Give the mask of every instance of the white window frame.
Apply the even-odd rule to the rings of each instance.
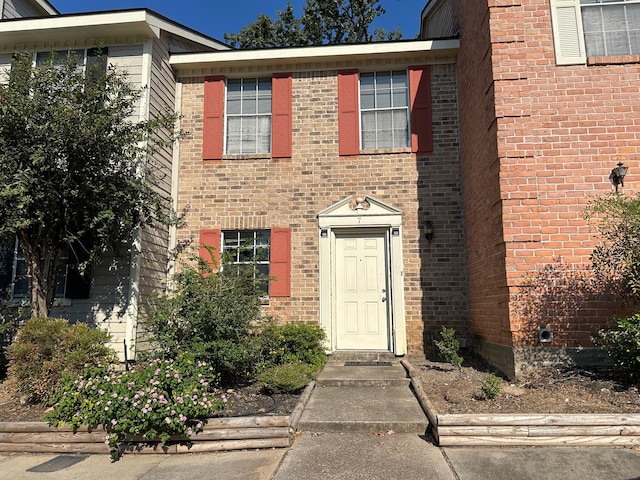
[[[410,100],[409,75],[407,70],[395,69],[397,70],[389,70],[370,72],[360,72],[358,80],[358,97],[359,113],[360,135],[360,150],[374,150],[387,149],[406,148],[410,147],[411,130],[410,123]],[[395,145],[396,137],[392,135],[392,142],[395,144],[391,146],[379,146],[377,138],[374,147],[369,146],[365,146],[365,131],[363,115],[370,112],[398,111],[403,110],[406,112],[406,133],[403,144]],[[363,75],[368,76],[373,75],[374,81],[374,97],[377,102],[377,79],[378,75],[388,75],[391,83],[391,105],[388,107],[383,107],[363,108],[362,95],[362,79]],[[396,107],[393,103],[394,97],[393,76],[399,72],[403,73],[405,77],[405,93],[406,105]],[[377,137],[378,128],[376,127],[375,132]]]
[[[556,60],[556,65],[568,65],[585,64],[587,59],[585,38],[583,26],[582,13],[582,8],[595,8],[590,5],[582,5],[580,0],[549,0],[551,9],[552,27]],[[611,6],[618,4],[638,3],[640,0],[627,0],[623,1],[618,1],[606,2]]]
[[[273,116],[273,85],[271,77],[253,77],[249,78],[238,78],[226,79],[225,88],[224,119],[224,151],[226,155],[264,154],[265,155],[270,155],[272,150]],[[255,150],[248,150],[240,137],[240,144],[231,148],[229,137],[229,118],[239,119],[242,123],[242,119],[268,119],[268,134],[269,140],[267,143],[266,151],[261,151],[259,147],[260,130],[258,120],[255,135]],[[229,113],[229,84],[239,82],[241,86],[241,96],[240,105],[243,106],[242,92],[244,92],[244,84],[249,81],[255,81],[255,112],[251,113]],[[269,113],[259,111],[259,101],[261,92],[259,87],[261,82],[268,82],[270,86],[269,95]],[[241,131],[244,135],[244,129],[242,126]]]
[[[229,267],[234,265],[238,266],[255,264],[259,266],[262,265],[267,265],[266,282],[266,289],[265,296],[269,296],[269,287],[268,276],[270,275],[271,233],[271,229],[226,229],[221,231],[221,269],[224,270],[225,266]],[[267,259],[261,259],[258,255],[260,250],[266,249],[264,244],[259,244],[258,239],[260,234],[266,233],[268,242],[266,248],[269,254]],[[252,250],[250,260],[241,260],[240,257],[242,251],[249,248]],[[252,233],[252,240],[250,246],[245,238],[244,243],[241,243],[242,237],[242,233]],[[226,241],[233,232],[236,242],[234,245],[226,245]],[[232,261],[227,261],[229,252],[236,250],[236,258]],[[254,280],[258,276],[258,272],[254,272]]]

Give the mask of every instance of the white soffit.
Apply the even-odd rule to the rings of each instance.
[[[278,63],[302,63],[309,62],[314,63],[348,61],[381,58],[392,55],[433,55],[455,57],[459,46],[459,39],[447,39],[445,40],[425,40],[386,42],[376,42],[364,44],[349,44],[302,47],[287,47],[272,49],[235,50],[219,52],[171,55],[170,63],[175,70],[184,70],[204,68],[218,68],[232,66],[253,65],[262,65]]]
[[[172,22],[147,10],[134,10],[63,15],[40,18],[27,18],[0,22],[0,45],[5,45],[10,49],[12,45],[30,45],[40,43],[74,42],[89,39],[105,39],[117,37],[157,37],[161,30],[213,49],[230,49],[227,45]]]

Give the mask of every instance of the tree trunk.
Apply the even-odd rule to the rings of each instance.
[[[57,278],[58,266],[60,255],[60,249],[52,246],[48,246],[44,248],[41,256],[41,249],[37,247],[37,241],[33,244],[26,239],[26,236],[20,235],[19,240],[26,263],[28,280],[31,300],[30,304],[31,310],[31,316],[38,317],[49,317],[54,302],[57,285]]]

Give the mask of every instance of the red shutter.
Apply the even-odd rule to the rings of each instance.
[[[205,260],[209,264],[212,269],[217,270],[219,266],[220,259],[221,239],[221,231],[218,229],[213,229],[211,230],[200,230],[199,241],[199,256]],[[213,260],[211,257],[210,253],[206,247],[213,247]]]
[[[270,284],[270,289],[269,293],[270,297],[290,297],[291,257],[291,229],[287,228],[273,228],[271,232],[270,274],[273,278]]]
[[[430,77],[430,66],[409,67],[410,99],[411,125],[411,143],[412,151],[418,153],[429,152],[433,152],[432,113],[431,84]]]
[[[358,83],[358,71],[354,70],[338,71],[338,111],[339,133],[339,155],[355,155],[359,154],[360,146],[359,112]]]
[[[206,77],[204,83],[203,142],[203,160],[208,160],[221,161],[223,154],[224,122],[224,104],[225,82],[224,77]]]
[[[273,75],[272,82],[272,158],[290,158],[292,155],[292,77],[291,73],[279,73]]]

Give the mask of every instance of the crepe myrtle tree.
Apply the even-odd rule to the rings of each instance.
[[[78,56],[71,54],[62,62],[53,52],[43,65],[34,66],[32,52],[16,54],[7,80],[0,85],[0,239],[11,243],[17,238],[25,259],[32,316],[48,317],[53,305],[63,254],[82,271],[104,251],[122,252],[132,245],[138,229],[156,222],[169,223],[171,219],[170,200],[154,188],[153,152],[168,147],[182,134],[175,129],[177,115],[173,112],[161,113],[146,121],[137,121],[136,105],[143,92],[129,83],[125,73],[107,65],[105,56],[84,68]]]
[[[300,17],[295,17],[291,3],[287,4],[285,10],[276,11],[276,19],[261,13],[255,21],[242,28],[239,33],[224,33],[224,39],[232,46],[240,48],[265,48],[330,44],[357,43],[400,39],[402,34],[399,28],[393,32],[382,29],[370,29],[374,19],[386,13],[379,0],[307,0]]]

